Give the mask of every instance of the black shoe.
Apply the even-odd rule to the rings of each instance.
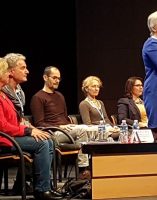
[[[53,190],[51,190],[51,193],[59,197],[62,197],[63,196],[60,192]]]
[[[56,199],[62,199],[63,198],[61,194],[55,191],[49,191],[43,192],[35,191],[34,194],[35,199],[38,200],[56,200],[54,199],[58,200]]]

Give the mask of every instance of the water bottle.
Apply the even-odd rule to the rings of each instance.
[[[106,130],[105,129],[105,125],[103,120],[100,120],[100,122],[98,126],[98,141],[103,141],[104,139],[104,135]]]
[[[123,143],[128,143],[128,126],[126,122],[126,120],[122,120],[121,127],[121,133],[123,136]]]
[[[134,120],[133,125],[133,130],[141,128],[139,126],[138,120]]]
[[[138,137],[137,136],[137,131],[136,130],[140,129],[138,120],[134,120],[132,128],[132,133],[130,139],[131,137],[131,143],[135,142],[133,141],[136,140],[134,141],[139,141]]]
[[[122,120],[121,126],[121,130],[123,134],[128,133],[128,126],[126,122],[126,120]]]

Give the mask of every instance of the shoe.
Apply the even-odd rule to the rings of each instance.
[[[80,172],[79,177],[79,179],[83,180],[86,179],[90,180],[91,178],[91,174],[90,170],[85,169],[85,170]]]
[[[63,198],[61,194],[55,191],[49,191],[43,192],[35,191],[34,194],[35,199],[38,200],[53,200],[62,199]]]
[[[51,193],[59,197],[62,197],[62,194],[59,192],[55,190],[51,190]]]

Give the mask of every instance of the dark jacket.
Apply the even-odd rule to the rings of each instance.
[[[126,98],[120,98],[118,101],[118,119],[119,125],[123,119],[125,119],[127,123],[127,124],[132,125],[134,120],[138,120],[139,122],[141,121],[141,117],[140,112],[138,108],[132,99]]]

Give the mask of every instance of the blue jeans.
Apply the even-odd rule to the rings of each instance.
[[[22,150],[28,152],[33,155],[34,167],[34,182],[35,190],[38,191],[42,192],[49,191],[51,190],[50,183],[51,170],[51,166],[53,154],[53,143],[51,139],[47,140],[40,140],[37,142],[33,137],[29,136],[25,136],[23,137],[16,137],[14,138],[20,146]]]

